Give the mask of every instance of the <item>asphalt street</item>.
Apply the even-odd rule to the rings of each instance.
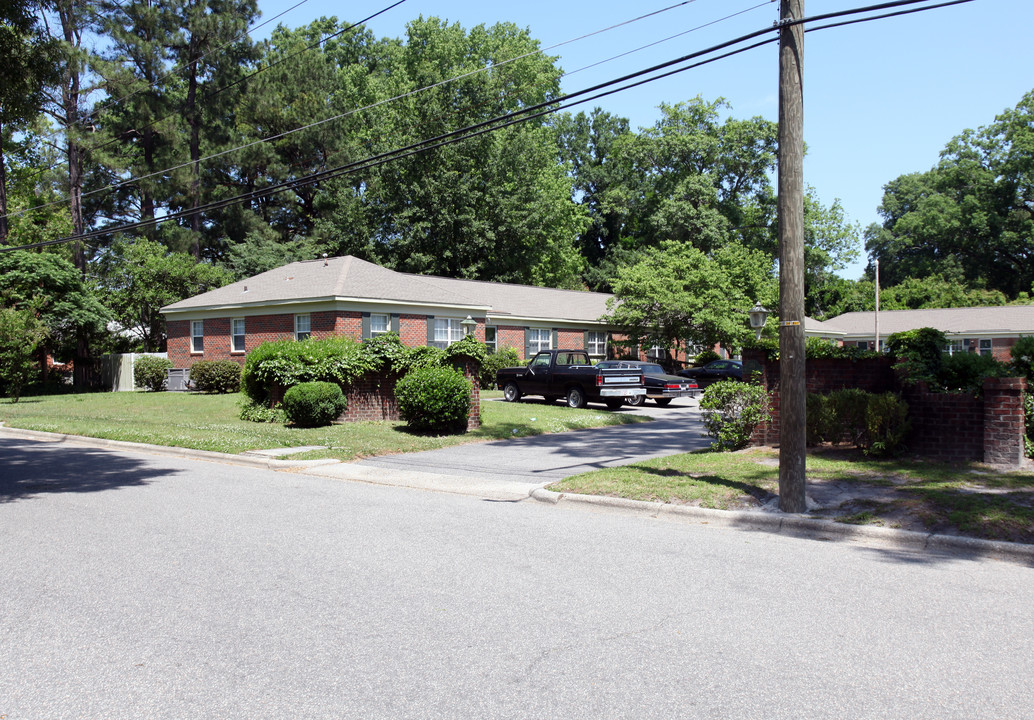
[[[602,508],[499,501],[192,460],[1,437],[0,450],[0,715],[4,720],[84,718],[865,718],[1034,718],[1034,616],[1030,602],[1034,570],[1018,564],[791,537],[614,512]]]

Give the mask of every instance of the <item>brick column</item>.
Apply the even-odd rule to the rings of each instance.
[[[983,458],[985,463],[1012,466],[1020,466],[1024,460],[1025,417],[1023,403],[1023,394],[1026,387],[1026,379],[1021,377],[988,378],[983,383],[984,405],[984,449]]]
[[[481,364],[472,358],[466,357],[458,357],[453,360],[454,364],[472,384],[470,399],[470,408],[468,416],[467,430],[473,430],[481,427],[480,414],[480,379],[479,379]]]

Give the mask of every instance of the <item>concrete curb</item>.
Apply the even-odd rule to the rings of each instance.
[[[656,518],[676,518],[712,526],[755,530],[823,540],[840,540],[887,544],[925,552],[959,552],[1034,566],[1034,545],[895,529],[876,526],[855,525],[802,515],[748,511],[729,511],[610,497],[555,492],[539,488],[528,493],[535,500],[551,504],[570,503],[609,508]]]
[[[308,468],[341,463],[335,459],[301,460],[283,460],[174,447],[131,442],[5,427],[0,422],[0,436],[49,442],[84,445],[93,447],[117,449],[150,454],[170,456],[273,470],[296,468]]]

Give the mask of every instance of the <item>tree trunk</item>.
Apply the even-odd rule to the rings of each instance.
[[[3,143],[3,124],[0,122],[0,244],[6,244],[9,232],[9,225],[7,217],[8,209],[7,205],[6,184],[6,173]]]

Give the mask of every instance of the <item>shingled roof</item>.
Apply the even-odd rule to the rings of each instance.
[[[608,294],[400,273],[351,256],[344,256],[310,261],[296,262],[169,305],[161,309],[163,313],[216,310],[306,302],[331,302],[335,301],[407,303],[432,307],[451,306],[468,312],[527,319],[558,319],[595,323],[607,310]]]
[[[937,309],[880,311],[879,316],[880,336],[926,327],[937,329],[948,335],[993,335],[1000,336],[1023,335],[1034,335],[1034,305],[1012,305],[1006,306]],[[874,336],[874,312],[849,312],[824,321],[823,325],[843,333],[847,336]]]

